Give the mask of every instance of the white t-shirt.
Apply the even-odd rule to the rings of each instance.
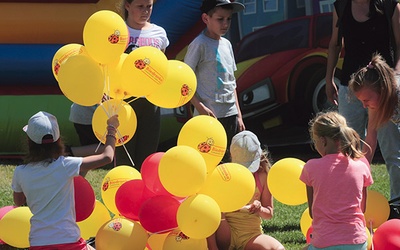
[[[30,246],[40,246],[56,244],[73,243],[80,239],[80,230],[76,223],[76,218],[74,196],[74,183],[73,178],[79,175],[80,167],[82,163],[82,158],[74,157],[61,157],[51,162],[44,161],[22,165],[16,167],[12,181],[12,188],[14,192],[23,192],[26,197],[27,204],[33,215],[31,219],[31,227],[29,237]]]
[[[161,27],[155,24],[151,24],[151,28],[147,29],[141,30],[134,29],[128,26],[129,36],[129,40],[127,48],[125,52],[129,54],[130,52],[139,47],[146,46],[151,46],[157,48],[161,50],[165,50],[169,44],[169,41],[167,37],[166,31]]]

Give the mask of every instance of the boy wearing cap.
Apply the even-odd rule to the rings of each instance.
[[[215,234],[207,239],[209,250],[222,249],[250,249],[281,250],[285,249],[281,243],[274,238],[263,233],[261,226],[261,219],[271,219],[273,216],[273,198],[267,185],[267,179],[268,171],[270,167],[270,163],[267,156],[268,152],[261,149],[260,143],[257,137],[254,133],[245,130],[235,135],[232,139],[230,147],[230,151],[233,163],[237,163],[246,167],[253,173],[256,184],[255,192],[250,202],[240,210],[223,214],[221,223]]]
[[[120,125],[116,114],[107,120],[107,134],[103,153],[86,157],[64,157],[64,146],[60,137],[60,132],[56,117],[46,112],[41,111],[32,116],[24,128],[28,138],[28,151],[23,164],[16,167],[12,181],[12,187],[15,206],[22,206],[27,204],[33,215],[30,221],[29,241],[31,250],[70,249],[82,250],[93,249],[81,238],[79,228],[76,222],[76,218],[74,198],[74,177],[79,175],[80,170],[87,171],[94,168],[100,167],[111,162],[114,155],[117,127]]]
[[[201,17],[207,28],[190,43],[184,62],[190,66],[196,74],[197,80],[197,86],[196,93],[191,100],[191,102],[195,109],[194,115],[209,115],[218,119],[224,127],[226,132],[229,146],[232,137],[238,132],[244,130],[245,128],[237,98],[236,87],[236,82],[234,72],[236,69],[232,46],[229,40],[223,37],[228,31],[231,23],[231,18],[232,14],[245,9],[243,4],[226,0],[204,0],[201,7],[202,15]],[[229,154],[228,149],[223,159],[224,163],[229,160]]]

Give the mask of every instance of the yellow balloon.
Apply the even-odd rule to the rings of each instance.
[[[366,222],[366,227],[374,229],[378,228],[381,224],[388,220],[388,217],[390,213],[390,207],[388,201],[385,196],[384,196],[380,193],[378,191],[372,190],[367,190],[366,210],[365,211],[364,215]]]
[[[192,118],[184,124],[180,131],[178,135],[177,145],[186,145],[191,147],[195,149],[200,153],[206,162],[207,168],[208,173],[211,173],[220,162],[224,155],[227,147],[227,138],[225,130],[221,123],[217,119],[210,116],[203,115],[199,115]]]
[[[119,215],[119,213],[115,203],[115,196],[118,189],[122,184],[129,180],[137,179],[141,179],[141,175],[139,171],[132,167],[123,165],[122,166],[118,166],[112,169],[107,173],[103,179],[102,183],[101,196],[104,204],[114,215]]]
[[[146,246],[148,238],[148,233],[138,222],[132,221],[128,219],[122,218],[117,218],[109,221],[102,225],[97,233],[96,238],[96,250],[110,250],[114,249],[123,250],[143,250]]]
[[[255,192],[255,181],[252,173],[245,167],[236,163],[228,163],[217,166],[212,173],[208,175],[207,179],[203,187],[199,192],[207,195],[214,199],[218,204],[222,212],[229,212],[237,210],[248,204]]]
[[[197,85],[197,81],[196,76],[192,69],[185,63],[177,60],[168,60],[168,71],[167,76],[164,83],[155,91],[146,97],[148,101],[149,101],[155,105],[165,108],[174,108],[182,106],[191,100],[196,90]]]
[[[18,248],[27,248],[31,245],[29,243],[30,221],[32,214],[28,207],[16,207],[5,214],[0,221],[0,239],[9,245]]]
[[[192,196],[191,196],[182,202],[178,209],[177,214],[177,220],[179,229],[181,229],[183,233],[191,238],[198,239],[204,239],[212,235],[217,230],[221,220],[221,212],[220,208],[218,204],[214,199],[207,195],[201,194],[197,194]]]
[[[104,102],[96,108],[92,118],[92,126],[94,133],[99,141],[100,141],[104,144],[106,139],[107,129],[107,123],[108,117],[117,113],[120,124],[117,130],[117,134],[116,135],[117,139],[116,146],[120,146],[130,141],[135,133],[137,125],[137,119],[136,114],[132,107],[127,103],[121,100],[117,99],[111,99]]]
[[[310,227],[312,224],[312,219],[309,214],[309,208],[307,207],[302,214],[300,221],[300,227],[301,231],[305,237],[307,236],[307,232]]]
[[[123,90],[122,83],[122,76],[121,69],[122,65],[126,58],[128,54],[124,53],[122,55],[121,53],[119,60],[113,62],[113,63],[109,64],[107,70],[108,76],[104,92],[112,98],[117,99],[125,99],[129,97],[125,91]]]
[[[284,158],[273,164],[268,174],[267,180],[268,186],[272,195],[280,202],[287,205],[299,205],[307,202],[306,187],[304,183],[299,180],[303,167],[305,163],[299,159],[293,158]]]
[[[151,235],[150,235],[148,239],[147,243],[151,250],[163,250],[163,246],[166,238],[169,234],[170,233],[159,234],[155,233]]]
[[[206,239],[196,239],[186,236],[182,231],[178,230],[173,230],[175,231],[170,232],[166,238],[162,249],[165,250],[207,250],[207,243]]]
[[[102,225],[111,219],[111,217],[110,213],[106,207],[103,203],[97,200],[96,199],[95,206],[95,207],[91,215],[83,221],[77,222],[81,232],[81,237],[87,240],[92,237],[95,237],[98,231]]]
[[[52,61],[52,71],[54,76],[57,81],[58,79],[58,73],[61,66],[70,56],[81,54],[85,53],[85,49],[83,45],[74,43],[72,43],[63,46],[57,50],[57,51],[54,55]]]
[[[125,22],[120,15],[112,11],[106,10],[100,10],[89,17],[85,24],[83,31],[83,38],[84,44],[87,49],[89,55],[97,62],[101,64],[107,64],[118,59],[120,55],[124,52],[127,46],[128,42],[129,33]]]
[[[206,179],[207,172],[204,160],[198,152],[191,147],[182,145],[183,146],[175,146],[166,151],[162,157],[159,164],[159,176],[162,186],[170,193],[179,197],[185,197],[197,193],[203,185]]]
[[[83,54],[80,54],[71,56],[63,63],[62,67],[59,68],[58,79],[59,86],[64,95],[71,101],[84,106],[91,106],[100,102],[103,96],[104,82],[103,72],[99,65],[89,57]]]
[[[372,237],[370,232],[366,226],[366,231],[368,239],[367,237],[367,249],[370,250],[372,247]]]
[[[128,95],[139,97],[151,94],[163,84],[168,71],[168,59],[162,51],[152,46],[144,46],[136,49],[129,54],[122,65],[121,71],[122,75],[122,82],[124,91],[126,91]]]

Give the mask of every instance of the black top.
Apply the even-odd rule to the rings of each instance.
[[[384,14],[374,13],[366,22],[359,22],[354,19],[351,10],[351,1],[348,1],[344,11],[342,22],[342,32],[344,39],[345,56],[342,70],[341,85],[347,85],[351,75],[361,68],[366,66],[371,61],[372,55],[376,52],[380,53],[387,63],[392,67],[394,66],[394,59],[393,50],[390,44],[390,31],[387,19]]]

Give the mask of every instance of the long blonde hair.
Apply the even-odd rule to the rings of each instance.
[[[374,54],[369,64],[359,70],[351,76],[351,80],[349,82],[349,88],[354,94],[363,89],[367,88],[379,94],[380,94],[378,112],[371,117],[369,126],[375,129],[379,128],[391,118],[398,104],[397,83],[392,69],[379,54]]]
[[[350,157],[350,158],[355,159],[362,157],[364,155],[361,150],[361,142],[360,137],[356,131],[347,125],[346,120],[342,115],[335,111],[330,111],[326,112],[321,112],[317,114],[315,118],[310,121],[310,126],[309,131],[311,138],[314,134],[318,136],[330,138],[335,141],[339,143],[339,151],[343,154]]]

